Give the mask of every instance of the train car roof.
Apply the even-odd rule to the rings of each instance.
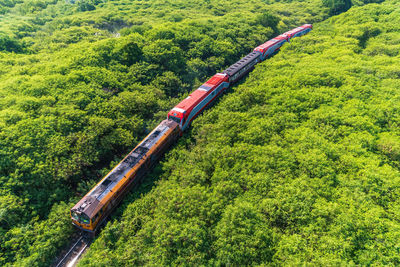
[[[203,99],[207,94],[208,90],[203,90],[197,89],[191,93],[188,97],[183,100],[178,104],[174,107],[183,110],[189,113],[191,113],[189,111]]]
[[[72,209],[84,213],[90,217],[101,208],[101,201],[132,169],[146,154],[161,137],[174,125],[171,124],[178,125],[174,122],[170,121],[163,121],[133,150],[111,171],[80,201]]]
[[[218,73],[213,76],[206,82],[203,84],[211,85],[215,85],[213,86],[221,84],[223,81],[227,81],[227,74],[223,73]]]
[[[228,79],[227,74],[223,73],[217,73],[209,79],[209,80],[194,91],[187,97],[175,106],[169,113],[171,116],[173,113],[173,111],[177,111],[183,114],[185,113],[189,114],[192,109],[202,100],[205,98],[209,91]]]
[[[301,26],[300,26],[285,33],[286,34],[293,34],[297,33],[301,31],[303,31],[307,28],[313,25],[309,24],[305,24]]]
[[[206,82],[196,90],[202,90],[207,92],[216,86],[220,85],[223,82],[228,80],[228,75],[225,73],[218,73],[213,76]]]
[[[257,52],[252,52],[242,58],[238,61],[222,72],[227,74],[230,76],[232,76],[238,72],[245,66],[247,65],[255,59],[259,57],[261,55]]]
[[[285,33],[286,34],[296,33],[300,31],[303,31],[305,29],[302,27],[298,27],[296,28],[291,30]]]
[[[259,50],[263,50],[267,49],[272,46],[278,42],[282,41],[282,39],[274,39],[276,38],[272,39],[256,47],[254,50],[259,49]]]

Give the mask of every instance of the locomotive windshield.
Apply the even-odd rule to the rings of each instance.
[[[82,213],[80,217],[80,221],[85,224],[90,224],[90,219],[87,215]]]
[[[77,213],[76,212],[72,212],[72,216],[74,219],[79,221],[79,217]]]
[[[72,212],[72,216],[73,218],[81,223],[88,224],[90,224],[90,218],[85,214],[84,213],[80,214],[76,213],[77,212]]]
[[[178,125],[181,121],[181,119],[173,116],[169,116],[169,119],[174,121],[178,123]]]

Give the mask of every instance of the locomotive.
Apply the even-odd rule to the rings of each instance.
[[[312,30],[312,24],[306,24],[278,36],[257,47],[250,53],[232,65],[221,73],[217,73],[172,109],[167,115],[167,119],[163,121],[89,192],[70,210],[70,214],[73,224],[80,229],[94,235],[100,226],[132,187],[140,182],[148,171],[168,148],[173,143],[177,140],[182,133],[190,126],[191,122],[221,94],[229,87],[253,69],[256,64],[264,60],[277,52],[284,43],[295,37],[301,36]]]
[[[129,189],[138,183],[157,160],[174,141],[179,137],[180,131],[178,124],[170,120],[164,120],[137,146],[116,166],[90,191],[72,208],[70,212],[73,224],[80,229],[93,235],[95,234],[99,227],[113,210],[120,202]]]

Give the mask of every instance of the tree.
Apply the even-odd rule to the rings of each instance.
[[[336,15],[346,11],[352,6],[352,4],[351,0],[322,0],[324,6],[328,7],[330,15]]]
[[[257,23],[258,23],[265,27],[269,27],[273,29],[274,32],[278,32],[278,31],[277,27],[280,20],[280,18],[268,12],[264,12],[263,14],[258,15],[256,19]]]
[[[19,53],[23,51],[23,47],[21,43],[17,40],[3,34],[0,34],[0,51],[14,52]]]

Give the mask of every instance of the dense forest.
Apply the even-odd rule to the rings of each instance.
[[[324,264],[400,264],[398,241],[400,234],[399,172],[400,140],[398,111],[400,82],[400,10],[395,0],[379,1],[368,0],[250,1],[203,0],[199,1],[113,1],[1,0],[0,8],[0,265],[31,266],[48,266],[74,232],[69,217],[69,209],[165,116],[166,112],[209,77],[237,60],[256,46],[281,32],[304,23],[314,23],[314,29],[309,35],[285,45],[278,54],[259,65],[241,84],[234,87],[211,109],[198,118],[142,185],[129,195],[81,261],[82,266],[161,265],[187,264],[191,265]]]
[[[283,47],[280,53],[256,67],[243,84],[236,87],[213,108],[196,120],[189,135],[180,141],[164,160],[161,178],[154,189],[129,204],[121,216],[106,228],[81,263],[85,265],[173,265],[178,264],[201,265],[255,265],[269,263],[276,265],[299,265],[304,262],[319,265],[400,265],[398,241],[400,234],[399,214],[400,206],[399,140],[400,38],[400,9],[394,0],[379,4],[373,4],[353,9],[315,25],[312,33]]]

